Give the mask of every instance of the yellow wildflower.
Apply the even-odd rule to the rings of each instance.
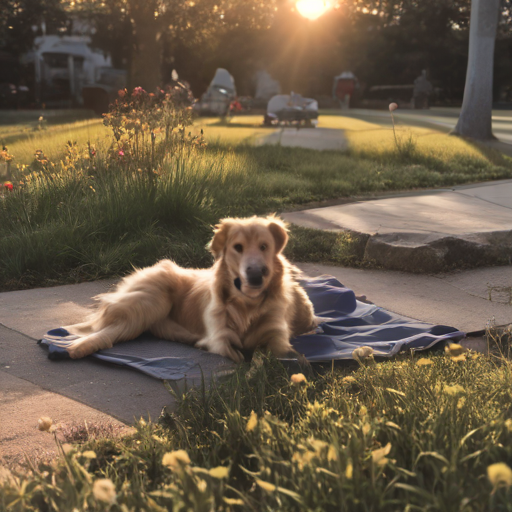
[[[452,386],[448,385],[445,384],[443,390],[445,394],[452,396],[454,396],[458,394],[465,393],[465,389],[460,385],[456,384]]]
[[[386,457],[390,452],[391,448],[391,443],[388,443],[385,447],[372,451],[372,459],[373,463],[378,465],[382,465],[386,464],[388,460]]]
[[[451,356],[451,357],[458,356],[467,352],[467,351],[468,350],[459,344],[455,343],[451,343],[445,347],[445,352]]]
[[[229,469],[226,467],[222,466],[218,466],[218,467],[210,469],[209,472],[210,476],[219,479],[227,478],[229,474]]]
[[[512,470],[507,464],[503,463],[497,463],[490,465],[487,469],[487,474],[489,479],[495,490],[500,486],[504,486],[508,487],[512,485]]]
[[[177,451],[169,452],[165,453],[162,460],[162,464],[167,467],[175,471],[181,468],[182,465],[186,465],[191,463],[189,456],[185,450],[175,450]]]
[[[253,411],[252,410],[248,421],[246,425],[246,431],[249,432],[253,430],[257,425],[258,421],[257,414]]]
[[[348,479],[352,479],[353,475],[353,465],[351,461],[349,461],[346,468],[345,473],[346,478]]]

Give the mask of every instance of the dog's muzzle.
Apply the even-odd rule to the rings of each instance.
[[[263,279],[268,273],[268,269],[266,266],[260,267],[255,266],[251,266],[246,268],[246,276],[249,286],[257,288],[263,286]]]

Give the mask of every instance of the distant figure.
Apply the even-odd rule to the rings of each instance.
[[[413,98],[414,108],[417,109],[429,109],[429,103],[428,99],[433,89],[432,84],[427,80],[426,75],[426,70],[423,70],[421,75],[414,80]]]
[[[354,74],[348,70],[333,78],[334,79],[333,90],[333,98],[339,100],[341,109],[349,109],[351,105],[351,102],[359,86],[358,81]]]

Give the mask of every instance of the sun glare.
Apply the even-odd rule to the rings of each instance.
[[[296,5],[297,11],[304,17],[310,20],[314,20],[318,18],[324,14],[328,10],[330,6],[330,2],[323,0],[297,0]]]

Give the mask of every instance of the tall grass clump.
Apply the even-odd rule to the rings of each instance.
[[[163,415],[158,425],[140,421],[128,436],[105,439],[91,438],[80,444],[61,446],[61,459],[16,473],[0,467],[0,510],[87,510],[304,511],[360,511],[433,510],[473,512],[510,510],[512,492],[512,427],[510,386],[512,382],[511,362],[502,358],[494,359],[468,352],[459,355],[460,346],[452,346],[447,352],[416,358],[404,354],[395,361],[376,363],[372,358],[360,362],[358,367],[332,367],[290,376],[277,360],[257,355],[251,364],[241,365],[233,375],[208,387],[189,389],[179,396],[178,410]]]
[[[157,97],[138,88],[130,95],[124,90],[103,122],[112,129],[112,142],[108,148],[97,148],[90,143],[84,147],[68,140],[64,158],[54,162],[38,149],[32,164],[19,166],[14,170],[16,186],[12,192],[4,194],[0,203],[1,222],[0,227],[0,281],[9,288],[32,284],[43,276],[50,281],[62,273],[72,279],[94,278],[129,271],[133,264],[150,264],[158,257],[171,256],[184,265],[190,261],[207,263],[202,241],[187,243],[187,235],[208,232],[210,224],[216,220],[212,194],[225,180],[224,165],[204,153],[202,137],[186,132],[192,120],[187,91],[179,85]]]

